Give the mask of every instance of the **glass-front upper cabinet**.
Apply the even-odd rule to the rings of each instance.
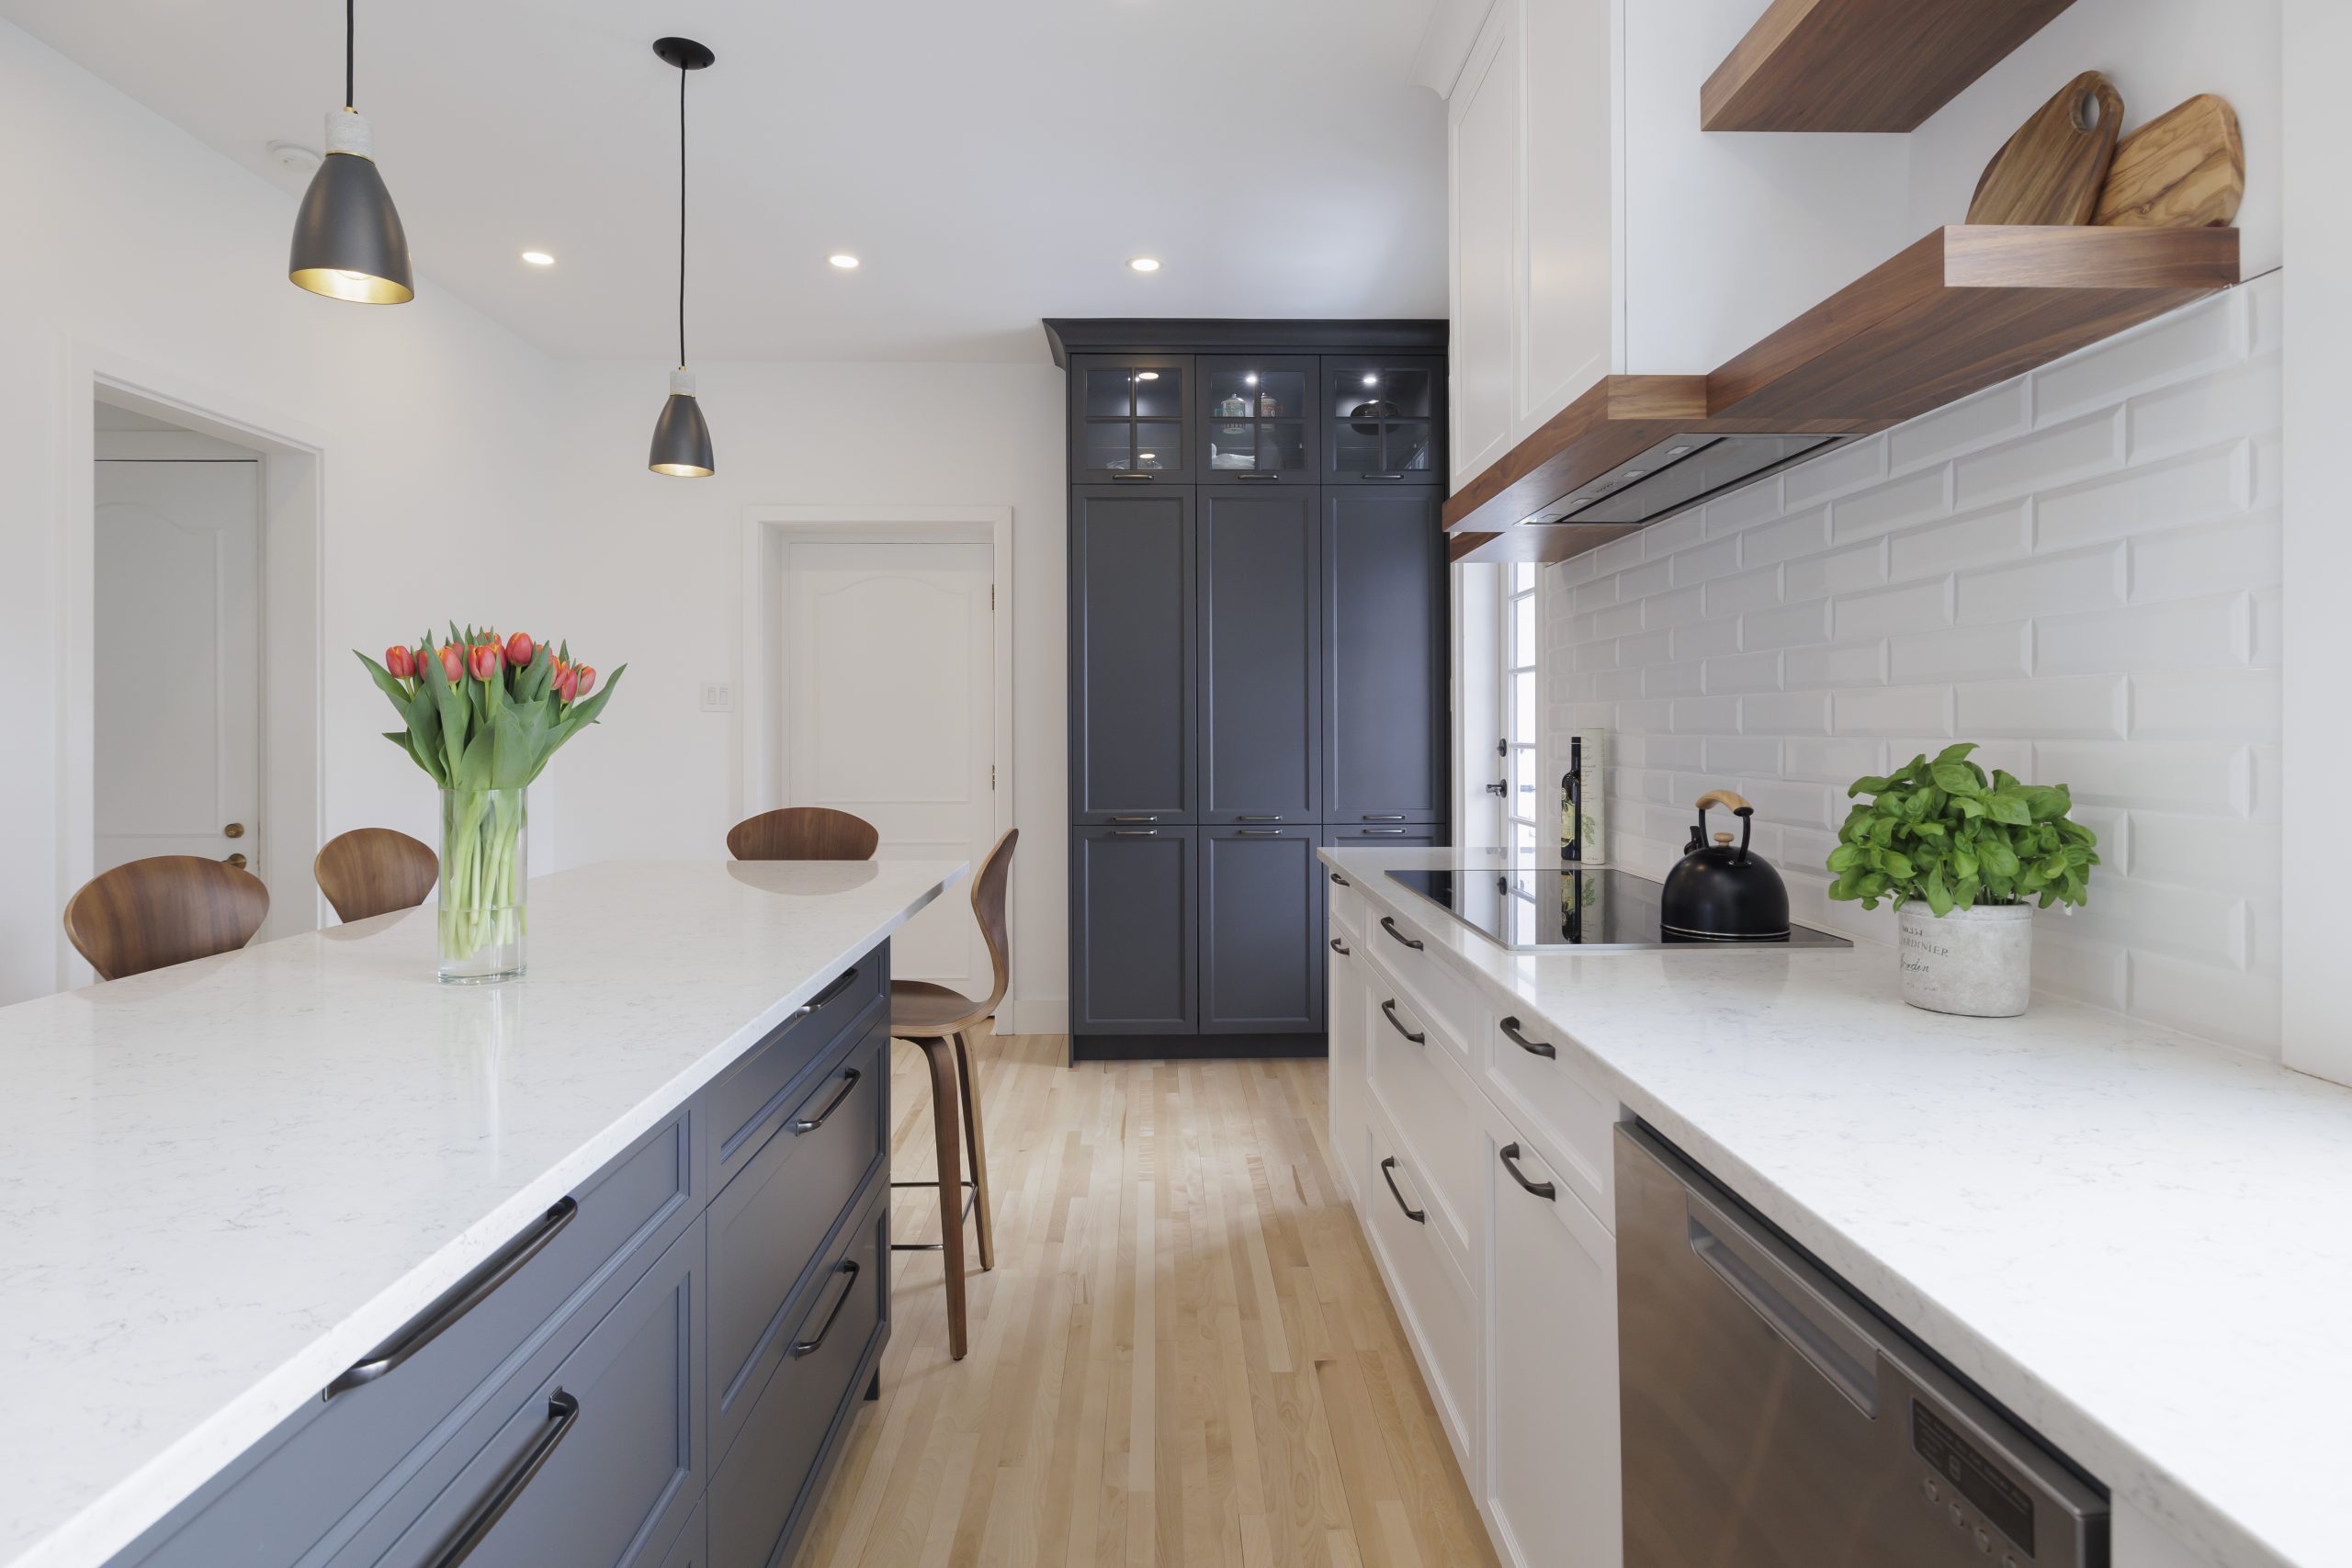
[[[1190,484],[1196,480],[1191,456],[1196,441],[1191,398],[1194,374],[1194,361],[1187,355],[1071,355],[1070,466],[1073,482]]]
[[[1232,355],[1197,358],[1199,444],[1193,464],[1202,483],[1238,480],[1316,484],[1320,475],[1316,457],[1317,425],[1314,403],[1318,362],[1312,358]]]
[[[1441,484],[1445,473],[1441,446],[1443,418],[1443,360],[1432,357],[1394,356],[1383,358],[1324,358],[1320,360],[1324,457],[1320,468],[1327,483]]]

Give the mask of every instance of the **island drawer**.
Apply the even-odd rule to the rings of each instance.
[[[784,1128],[714,1200],[707,1213],[710,1284],[708,1314],[714,1454],[724,1456],[765,1383],[786,1356],[808,1300],[824,1288],[820,1253],[869,1179],[883,1167],[888,1131],[888,1000],[876,997],[835,1050],[827,1055]]]
[[[516,1408],[485,1435],[472,1423],[328,1563],[331,1568],[425,1568],[448,1562],[468,1541],[467,1568],[658,1568],[702,1496],[706,1450],[701,1420],[702,1371],[695,1332],[704,1238],[698,1225],[670,1248],[551,1370],[536,1365],[518,1370],[510,1384],[523,1394]]]
[[[789,1560],[821,1488],[827,1461],[837,1450],[849,1409],[865,1386],[888,1332],[888,1197],[887,1172],[876,1172],[862,1197],[856,1215],[827,1249],[821,1285],[795,1310],[785,1358],[755,1401],[736,1441],[717,1466],[707,1497],[711,1568],[755,1568]]]
[[[506,1387],[516,1366],[574,1345],[632,1279],[690,1225],[701,1207],[693,1183],[688,1118],[664,1122],[537,1219],[380,1345],[320,1398],[313,1399],[114,1561],[146,1565],[293,1562],[380,1507],[462,1428],[523,1391]]]
[[[884,942],[857,958],[701,1093],[714,1190],[724,1187],[798,1107],[805,1095],[805,1082],[815,1063],[876,997],[888,997],[888,944]]]

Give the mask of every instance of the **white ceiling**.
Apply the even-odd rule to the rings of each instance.
[[[1410,76],[1431,0],[842,0],[821,6],[722,0],[361,0],[357,95],[426,287],[446,287],[559,356],[667,356],[673,353],[676,75],[650,51],[654,37],[678,31],[709,43],[719,58],[689,86],[693,241],[688,345],[695,359],[1041,359],[1041,315],[1442,316],[1445,310],[1443,105]],[[304,183],[266,152],[273,139],[319,145],[322,115],[341,101],[341,6],[325,0],[0,0],[4,16],[291,194]],[[1123,265],[1141,253],[1166,264],[1149,277]],[[843,249],[864,258],[855,274],[826,265]],[[521,264],[526,247],[554,254],[552,269]]]

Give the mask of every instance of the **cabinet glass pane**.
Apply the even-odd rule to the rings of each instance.
[[[1334,472],[1350,473],[1383,471],[1383,449],[1380,421],[1375,418],[1367,420],[1343,420],[1337,423],[1332,432],[1330,467]]]
[[[1085,375],[1085,412],[1090,416],[1109,416],[1126,417],[1131,412],[1132,372],[1123,368],[1111,369],[1089,369]]]
[[[1216,470],[1253,469],[1256,466],[1256,425],[1252,423],[1220,423],[1211,424],[1209,431],[1211,469]]]
[[[1270,420],[1260,423],[1257,434],[1257,467],[1261,469],[1299,469],[1305,468],[1305,423],[1294,420]]]
[[[1385,471],[1425,471],[1431,466],[1432,425],[1425,420],[1385,423],[1383,442],[1383,468]]]
[[[1210,413],[1215,418],[1301,418],[1306,412],[1306,378],[1303,372],[1239,369],[1213,372],[1209,380]]]
[[[1296,470],[1305,468],[1306,426],[1302,420],[1216,423],[1209,425],[1210,468],[1219,471]]]
[[[1428,419],[1433,417],[1433,376],[1425,368],[1391,369],[1368,367],[1339,377],[1332,389],[1335,414],[1354,414],[1362,404],[1387,405],[1379,412],[1388,418]]]
[[[1135,427],[1135,468],[1140,471],[1175,469],[1182,467],[1182,428],[1178,423],[1139,423]]]
[[[1175,420],[1182,417],[1184,390],[1182,372],[1174,369],[1158,370],[1144,369],[1134,372],[1136,417]]]
[[[1084,427],[1084,449],[1080,466],[1090,469],[1125,469],[1129,465],[1131,450],[1130,440],[1131,426],[1124,420],[1117,422],[1089,422]]]

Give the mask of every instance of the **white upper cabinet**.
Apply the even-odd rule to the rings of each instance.
[[[1451,489],[1455,490],[1500,457],[1512,445],[1510,397],[1515,326],[1512,301],[1517,245],[1515,201],[1519,164],[1519,39],[1515,24],[1515,0],[1505,0],[1494,9],[1449,102],[1450,277]]]

